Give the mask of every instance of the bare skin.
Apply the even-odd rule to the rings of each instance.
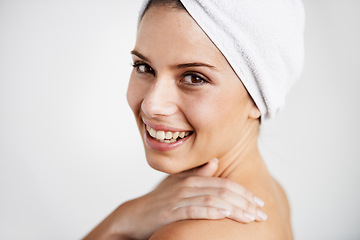
[[[122,240],[131,239],[149,239],[154,232],[167,224],[178,221],[188,219],[224,219],[227,217],[236,221],[246,223],[254,221],[243,215],[245,211],[255,215],[255,221],[264,221],[260,216],[256,216],[256,211],[262,204],[258,205],[254,200],[254,195],[240,185],[222,178],[212,177],[216,172],[218,168],[218,160],[213,159],[205,165],[188,171],[170,175],[160,183],[158,187],[151,192],[139,198],[128,201],[121,205],[83,239],[111,240],[114,239]],[[229,209],[229,214],[225,214],[224,209]],[[231,195],[224,195],[224,190]],[[246,206],[241,205],[245,202]]]
[[[204,163],[200,156],[216,156],[220,162],[215,177],[225,178],[236,182],[262,197],[266,203],[264,210],[270,216],[268,221],[245,224],[226,219],[214,221],[204,220],[187,220],[174,222],[165,226],[152,235],[151,239],[292,239],[288,202],[282,189],[270,175],[257,148],[257,140],[259,132],[259,112],[240,81],[219,51],[185,11],[171,9],[164,7],[153,7],[145,15],[139,27],[138,36],[133,53],[134,61],[140,61],[144,67],[133,73],[130,81],[128,93],[128,101],[133,110],[143,137],[147,159],[151,166],[161,171],[172,173],[192,168]],[[180,126],[184,129],[193,131],[197,134],[188,139],[188,143],[177,151],[173,150],[165,153],[154,150],[146,141],[146,132],[142,132],[144,122],[175,126]],[[205,83],[193,76],[190,86],[190,90],[182,90],[189,84],[187,76],[183,77],[185,70],[180,71],[173,66],[189,62],[201,62],[205,60],[207,65],[215,66],[217,70],[209,66],[205,70],[192,68],[188,71],[197,71],[206,76],[209,82]],[[193,85],[201,81],[201,85]]]
[[[129,201],[121,205],[91,232],[85,239],[218,239],[292,239],[288,202],[282,189],[270,175],[257,148],[260,112],[255,105],[240,80],[220,52],[185,11],[166,7],[155,6],[150,8],[145,14],[139,26],[137,40],[132,54],[134,65],[128,88],[127,98],[136,120],[142,137],[147,160],[150,166],[160,171],[171,174],[155,190],[139,198]],[[187,135],[182,138],[176,138],[174,143],[161,142],[165,133],[175,134],[181,132]],[[265,206],[260,202],[258,196],[265,202]]]
[[[231,240],[238,239],[263,239],[286,240],[293,239],[290,221],[290,213],[289,206],[286,195],[281,187],[270,175],[262,159],[258,158],[257,160],[252,159],[248,161],[243,161],[238,168],[234,169],[227,175],[221,175],[223,172],[219,174],[223,177],[233,180],[255,193],[260,195],[266,203],[263,209],[269,216],[266,221],[256,222],[245,224],[226,219],[220,220],[187,220],[175,222],[165,226],[152,235],[151,240],[164,239],[174,240],[189,239],[227,239]]]

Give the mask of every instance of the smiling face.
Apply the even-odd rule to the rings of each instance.
[[[144,144],[147,161],[155,169],[168,173],[174,173],[190,169],[201,165],[215,157],[220,158],[235,149],[242,138],[246,138],[245,130],[250,121],[256,121],[260,114],[241,82],[221,53],[189,15],[186,11],[170,8],[165,6],[149,8],[139,25],[136,44],[132,54],[134,65],[128,88],[127,96],[128,102],[135,116]]]

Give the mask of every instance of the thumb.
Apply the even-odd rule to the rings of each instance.
[[[201,176],[208,177],[212,177],[215,173],[218,167],[219,160],[217,158],[213,158],[215,159],[212,159],[208,162],[205,164],[201,166],[196,168],[189,171],[188,172],[189,175]]]

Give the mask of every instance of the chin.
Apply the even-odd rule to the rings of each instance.
[[[170,157],[166,157],[162,156],[158,157],[148,156],[146,153],[146,158],[149,165],[149,166],[158,171],[169,174],[174,174],[185,171],[191,169],[184,166],[178,166],[180,165],[175,163],[183,161],[180,159],[171,159]]]

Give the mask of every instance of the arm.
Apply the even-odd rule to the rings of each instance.
[[[264,221],[257,221],[246,224],[229,219],[213,220],[185,220],[171,223],[161,228],[152,235],[150,240],[196,240],[200,239],[213,240],[265,240],[293,240],[291,229],[289,214],[288,202],[286,196],[280,186],[275,181],[265,178],[258,182],[252,181],[245,183],[248,188],[257,192],[261,192],[267,205],[263,208],[270,216],[268,220]]]
[[[215,172],[217,168],[217,161],[213,160],[206,165],[196,169],[182,173],[170,175],[153,191],[139,198],[127,202],[121,205],[91,232],[84,240],[99,239],[107,240],[108,239],[148,239],[154,232],[167,224],[186,219],[218,219],[231,218],[237,221],[246,223],[259,219],[256,213],[258,205],[257,204],[254,195],[241,186],[235,183],[225,179],[211,177]]]

